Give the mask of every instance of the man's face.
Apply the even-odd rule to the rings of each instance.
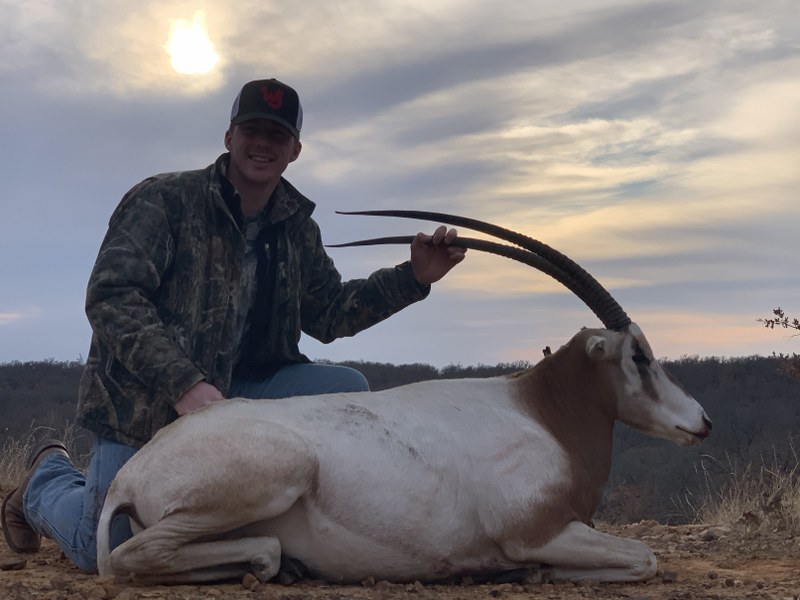
[[[225,145],[231,155],[229,176],[235,185],[264,185],[276,183],[289,164],[298,158],[302,145],[286,127],[268,119],[252,119],[233,126],[225,133]]]

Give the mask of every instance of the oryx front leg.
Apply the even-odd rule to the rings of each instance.
[[[591,580],[610,582],[643,581],[654,576],[657,568],[657,559],[648,546],[636,540],[627,539],[600,532],[580,522],[570,522],[564,530],[546,544],[535,548],[526,548],[520,540],[509,540],[504,545],[504,550],[509,557],[520,562],[531,563],[546,563],[552,565],[551,573],[555,579],[572,581]]]

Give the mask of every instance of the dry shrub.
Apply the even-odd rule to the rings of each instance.
[[[38,426],[33,423],[27,432],[20,436],[6,436],[0,445],[0,491],[7,492],[16,487],[26,474],[26,465],[30,449],[41,440],[48,438],[58,439],[65,443],[74,464],[80,469],[84,469],[88,463],[89,456],[85,449],[86,445],[84,436],[74,424],[68,423],[58,430],[48,427]]]
[[[696,520],[702,523],[746,527],[749,531],[760,532],[782,531],[791,536],[800,535],[800,464],[794,444],[790,439],[788,453],[780,457],[776,451],[768,458],[762,458],[760,465],[755,466],[751,463],[743,467],[731,466],[728,482],[715,493],[706,496],[696,509]]]
[[[774,317],[761,318],[756,320],[769,329],[782,328],[800,331],[800,319],[790,317],[779,307],[772,311]],[[797,353],[787,354],[777,354],[773,352],[773,356],[777,358],[782,371],[792,377],[800,379],[800,357]],[[789,337],[796,337],[800,334],[795,334]]]

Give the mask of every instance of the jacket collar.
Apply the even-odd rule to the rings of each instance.
[[[274,224],[287,220],[295,216],[304,222],[310,217],[316,207],[315,203],[301,193],[282,176],[270,200],[269,207],[269,221]],[[237,222],[241,223],[241,215],[238,194],[227,176],[227,170],[229,162],[230,153],[223,153],[209,168],[212,188],[216,188],[227,206],[231,214],[235,216]]]

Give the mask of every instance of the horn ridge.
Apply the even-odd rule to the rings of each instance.
[[[452,244],[454,246],[472,249],[506,257],[536,268],[554,278],[580,296],[579,291],[574,289],[575,285],[568,275],[548,261],[535,253],[522,248],[507,245],[487,240],[459,236]],[[326,244],[326,247],[333,247],[337,248],[376,245],[409,244],[413,241],[415,236],[389,236],[336,244]]]
[[[574,293],[598,316],[605,327],[614,330],[624,329],[631,321],[623,309],[603,286],[592,276],[570,258],[544,243],[523,234],[479,220],[445,213],[411,210],[368,210],[366,211],[337,211],[338,214],[351,215],[382,216],[402,217],[423,220],[443,222],[452,225],[461,226],[494,236],[517,245],[545,260],[559,272],[563,274],[564,278],[558,277],[537,265],[531,265],[551,275]]]

